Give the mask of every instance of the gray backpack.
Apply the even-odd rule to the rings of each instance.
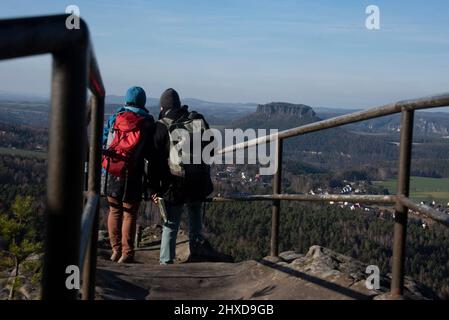
[[[202,115],[193,111],[175,121],[169,118],[163,118],[157,121],[162,123],[167,127],[169,136],[169,155],[168,164],[170,172],[175,179],[178,191],[182,193],[184,197],[190,200],[199,200],[203,199],[213,192],[213,184],[210,175],[210,166],[204,162],[202,157],[203,149],[208,142],[202,142],[202,134],[210,128]]]

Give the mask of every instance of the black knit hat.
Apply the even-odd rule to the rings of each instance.
[[[164,113],[169,110],[176,109],[180,109],[181,105],[180,99],[178,94],[174,89],[170,88],[166,90],[165,90],[161,96],[160,101],[160,106],[162,110],[161,112]]]

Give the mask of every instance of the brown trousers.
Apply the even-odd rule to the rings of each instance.
[[[109,206],[108,223],[108,230],[111,246],[114,252],[122,252],[122,256],[134,256],[134,242],[136,230],[137,212],[139,208],[140,202],[132,203],[126,203],[112,197],[108,197]]]

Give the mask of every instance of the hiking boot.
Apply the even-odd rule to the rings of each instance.
[[[190,254],[186,262],[226,262],[233,263],[234,259],[232,256],[222,253],[214,249],[208,241],[202,237],[198,237],[197,239],[192,240],[189,242]]]
[[[134,261],[134,257],[130,255],[122,255],[120,259],[119,259],[117,263],[121,264],[122,263],[133,263]]]
[[[113,252],[110,258],[111,261],[116,262],[120,259],[121,255],[121,253],[116,251],[113,251]]]

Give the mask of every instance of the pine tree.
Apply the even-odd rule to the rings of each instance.
[[[20,196],[17,196],[11,206],[11,214],[0,214],[0,233],[7,244],[2,253],[11,258],[13,262],[14,268],[12,283],[10,287],[9,298],[10,300],[14,299],[15,291],[19,284],[19,269],[21,265],[26,259],[30,255],[41,250],[42,246],[41,242],[36,242],[36,216],[33,209],[33,198],[29,196],[24,197]]]

